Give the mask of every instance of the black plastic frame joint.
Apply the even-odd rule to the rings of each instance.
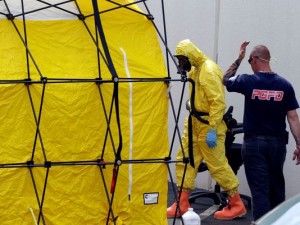
[[[100,167],[101,165],[103,169],[107,168],[105,167],[105,163],[104,159],[97,159],[97,163]]]
[[[153,21],[154,20],[154,16],[152,14],[148,14],[147,17],[148,20],[152,20]]]
[[[47,83],[48,80],[47,77],[41,77],[41,82],[43,83]]]
[[[7,19],[10,20],[14,20],[15,16],[14,18],[14,15],[9,13],[10,14],[6,14]]]
[[[96,78],[95,81],[96,79],[96,84],[102,84],[103,83],[102,78]]]
[[[84,19],[85,21],[85,16],[82,14],[77,14],[78,19],[83,21]]]
[[[164,77],[165,80],[163,81],[167,84],[171,83],[170,82],[170,77]]]
[[[44,166],[46,168],[50,168],[52,166],[51,163],[52,165],[51,161],[45,161]]]
[[[31,78],[26,78],[28,79],[24,79],[25,83],[25,85],[31,85],[31,80],[32,82]]]
[[[164,160],[166,162],[171,160],[171,157],[169,156],[167,157],[165,157]]]
[[[183,159],[183,163],[188,164],[190,160],[189,159],[188,157],[184,157]]]
[[[32,160],[28,161],[27,162],[27,166],[29,167],[33,167],[34,165],[34,161]]]

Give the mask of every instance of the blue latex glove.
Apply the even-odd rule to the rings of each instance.
[[[206,142],[209,148],[214,148],[216,145],[216,137],[217,139],[216,134],[216,130],[212,129],[210,129],[207,134],[206,137]]]

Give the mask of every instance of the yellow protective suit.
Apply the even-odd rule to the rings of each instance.
[[[203,116],[203,118],[209,121],[209,125],[201,122],[199,120],[192,116],[193,137],[193,150],[195,169],[188,163],[183,186],[184,189],[193,189],[195,186],[195,181],[200,163],[205,160],[211,175],[216,182],[225,190],[229,191],[236,192],[239,182],[236,176],[228,163],[225,153],[225,135],[227,127],[223,119],[226,107],[225,102],[225,94],[224,87],[222,83],[222,72],[216,63],[209,58],[201,51],[189,40],[182,40],[176,47],[176,55],[182,55],[188,58],[192,66],[192,68],[188,75],[195,83],[195,96],[194,103],[196,111],[209,113],[209,116]],[[217,144],[215,148],[209,148],[206,142],[206,135],[209,129],[216,129],[217,133]],[[188,118],[185,118],[184,131],[182,138],[183,150],[185,155],[188,156]],[[176,168],[177,184],[181,186],[185,165],[182,163],[177,163]],[[183,160],[183,154],[180,148],[177,154],[177,160]]]

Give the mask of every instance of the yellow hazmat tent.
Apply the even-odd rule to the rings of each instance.
[[[153,24],[132,1],[79,0],[75,1],[51,0],[44,1],[30,0],[2,0],[0,4],[0,123],[0,215],[1,225],[36,224],[58,225],[77,224],[134,224],[138,225],[145,224],[161,225],[167,224],[166,214],[167,194],[167,169],[163,160],[168,154],[167,115],[168,108],[167,87],[163,80],[167,75],[163,59]]]

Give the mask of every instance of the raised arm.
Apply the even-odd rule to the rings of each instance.
[[[229,67],[225,73],[222,81],[225,86],[227,80],[235,75],[238,68],[240,64],[244,58],[246,53],[246,48],[250,42],[248,41],[244,41],[241,45],[239,53],[238,59],[236,59],[234,63]]]

